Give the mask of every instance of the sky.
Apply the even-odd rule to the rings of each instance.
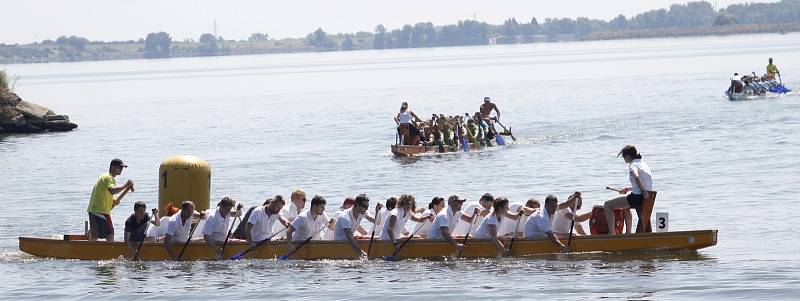
[[[406,24],[431,21],[436,25],[452,24],[460,20],[473,18],[493,24],[500,24],[511,16],[526,23],[534,16],[540,21],[550,17],[582,17],[609,19],[621,14],[629,17],[651,9],[668,8],[671,4],[688,2],[676,0],[497,0],[412,0],[394,1],[372,0],[294,0],[290,1],[272,0],[71,0],[9,0],[2,4],[4,13],[0,21],[0,43],[21,44],[56,38],[62,35],[77,35],[93,40],[137,40],[145,37],[149,32],[166,31],[176,40],[191,38],[197,39],[202,33],[213,33],[215,20],[218,34],[227,39],[244,39],[254,32],[268,33],[272,38],[303,37],[321,26],[327,33],[367,31],[371,32],[379,23],[392,30]],[[710,0],[718,9],[734,3],[776,1],[758,1]]]

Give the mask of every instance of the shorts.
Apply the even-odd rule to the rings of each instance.
[[[644,201],[644,197],[643,194],[637,194],[631,193],[627,195],[627,201],[630,207],[633,208],[638,208],[642,207]]]
[[[111,218],[110,214],[105,214],[95,213],[89,212],[90,232],[97,234],[97,238],[105,239],[110,235],[114,234],[113,224]]]

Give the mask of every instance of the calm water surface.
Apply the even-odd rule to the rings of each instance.
[[[792,226],[800,179],[800,95],[730,103],[722,93],[732,72],[763,72],[767,57],[774,57],[789,88],[800,88],[800,34],[597,42],[127,61],[10,65],[7,72],[20,76],[18,94],[69,115],[81,128],[71,133],[0,137],[0,200],[5,216],[0,222],[0,286],[6,299],[42,298],[199,299],[267,298],[280,299],[395,299],[418,296],[428,299],[459,299],[489,295],[503,299],[795,299],[800,293],[800,238]],[[515,201],[555,194],[563,199],[573,190],[582,190],[590,207],[614,196],[602,188],[627,184],[626,165],[614,155],[625,144],[637,145],[653,169],[659,196],[655,210],[670,212],[670,230],[719,229],[719,245],[699,251],[629,255],[609,254],[549,255],[535,258],[405,262],[320,261],[154,262],[53,260],[36,258],[19,252],[17,236],[81,233],[91,186],[113,157],[123,158],[130,167],[117,181],[133,178],[138,188],[114,214],[119,230],[134,200],[157,201],[158,164],[174,154],[194,154],[211,162],[213,170],[212,200],[228,195],[252,205],[272,194],[288,194],[295,186],[326,197],[335,209],[344,197],[366,191],[375,201],[410,192],[425,204],[430,198],[458,193],[473,201],[487,190]],[[417,114],[475,112],[484,96],[491,96],[500,107],[505,125],[511,125],[520,142],[508,148],[407,160],[393,159],[388,147],[395,140],[392,117],[405,100]]]

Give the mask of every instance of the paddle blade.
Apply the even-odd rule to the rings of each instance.
[[[288,255],[283,255],[279,257],[278,256],[278,260],[287,260],[289,259]]]
[[[506,143],[500,134],[496,134],[495,137],[496,143],[499,145],[506,145]]]
[[[395,256],[391,255],[389,256],[385,256],[384,259],[385,261],[389,261],[391,262],[395,261],[396,257],[395,259]]]
[[[243,258],[244,252],[240,252],[236,254],[231,257],[231,260],[239,260]]]
[[[468,142],[466,138],[462,138],[461,141],[462,147],[463,145],[464,152],[468,152],[469,150],[469,146]]]

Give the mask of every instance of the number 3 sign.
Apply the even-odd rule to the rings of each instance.
[[[656,232],[666,232],[668,231],[669,221],[669,216],[668,212],[657,212],[656,215]]]

